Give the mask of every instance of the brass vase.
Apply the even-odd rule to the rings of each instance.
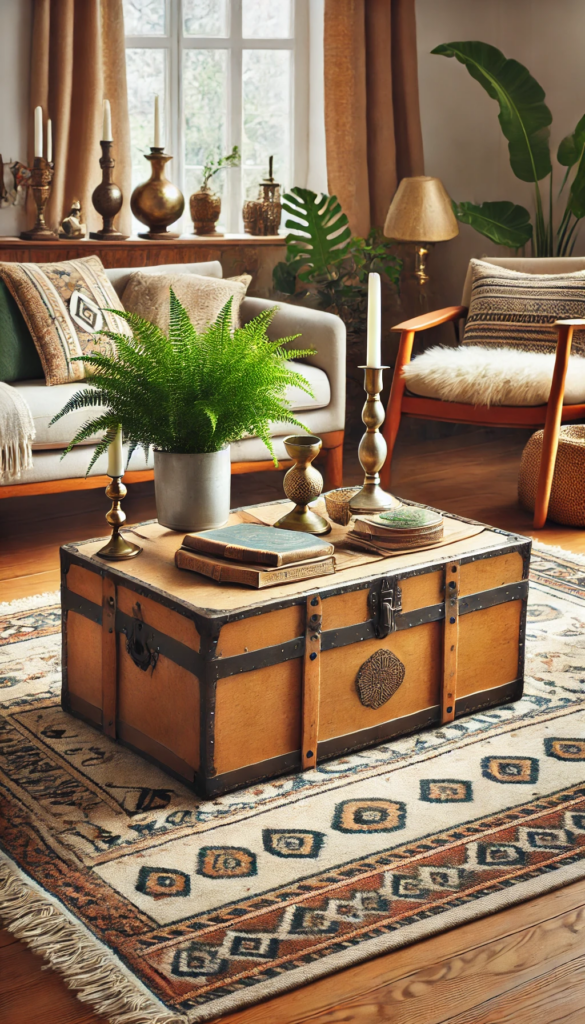
[[[323,486],[323,479],[320,472],[311,464],[321,450],[322,442],[320,438],[312,435],[293,435],[284,439],[284,446],[289,456],[295,460],[295,465],[290,468],[284,477],[283,486],[287,498],[296,503],[296,507],[275,523],[275,527],[318,535],[329,533],[332,527],[325,518],[308,508],[308,504],[320,496]]]
[[[222,238],[222,233],[217,231],[216,224],[221,212],[221,198],[208,187],[204,186],[190,196],[190,212],[194,227],[194,234],[201,236],[214,235]]]
[[[151,163],[151,178],[135,188],[131,198],[131,210],[135,217],[149,228],[149,232],[139,233],[139,237],[152,240],[164,240],[178,238],[180,233],[168,232],[168,226],[180,218],[184,210],[184,197],[178,188],[165,175],[165,165],[173,158],[164,152],[163,147],[151,147],[151,154],[145,154],[145,158]]]

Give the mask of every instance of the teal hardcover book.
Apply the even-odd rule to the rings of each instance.
[[[243,523],[193,534],[187,534],[184,539],[184,546],[209,554],[228,559],[266,565],[279,566],[333,554],[335,549],[332,544],[312,535],[260,525]]]

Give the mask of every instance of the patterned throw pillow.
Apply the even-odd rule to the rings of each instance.
[[[169,326],[170,294],[171,287],[186,310],[197,331],[202,331],[215,320],[228,299],[232,296],[232,324],[234,328],[240,327],[240,307],[251,279],[250,274],[227,279],[202,276],[190,273],[169,273],[145,274],[137,271],[130,276],[122,297],[124,308],[149,320],[166,332]]]
[[[585,271],[562,274],[541,275],[522,273],[474,259],[471,259],[472,283],[470,305],[463,337],[463,344],[505,347],[537,352],[555,351],[558,330],[554,326],[555,320],[585,318]],[[572,352],[585,354],[585,330],[574,330]]]
[[[40,357],[47,385],[56,385],[81,380],[86,376],[85,364],[72,361],[73,357],[88,354],[93,351],[113,352],[113,344],[99,335],[101,330],[109,330],[131,336],[131,331],[123,319],[105,310],[109,308],[124,309],[106,274],[100,259],[96,255],[81,259],[44,264],[26,263],[0,263],[0,275],[19,306],[31,334]]]

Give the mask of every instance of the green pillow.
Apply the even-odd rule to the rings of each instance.
[[[7,383],[22,380],[44,378],[41,361],[28,328],[19,307],[4,282],[0,280],[0,381]]]

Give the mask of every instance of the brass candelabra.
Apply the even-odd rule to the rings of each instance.
[[[34,227],[30,230],[21,232],[20,237],[26,240],[41,241],[55,241],[59,239],[57,233],[50,229],[45,220],[45,207],[50,194],[54,169],[54,165],[41,157],[35,157],[33,163],[30,177],[27,183],[33,194],[37,210],[37,217]]]
[[[101,230],[96,232],[90,232],[90,239],[111,240],[123,240],[130,237],[116,230],[114,226],[114,219],[121,209],[123,201],[123,195],[121,189],[113,180],[112,174],[115,162],[111,154],[113,143],[108,140],[103,140],[99,142],[103,153],[99,162],[102,169],[102,181],[95,189],[92,195],[92,202],[95,209],[103,219],[103,226]]]
[[[128,541],[120,534],[120,530],[126,519],[126,515],[120,506],[127,493],[127,489],[122,482],[122,477],[112,477],[105,491],[106,495],[112,502],[111,508],[106,515],[106,520],[112,528],[112,534],[109,541],[97,552],[98,557],[114,561],[132,558],[138,555],[143,550],[140,546]]]
[[[387,366],[358,368],[364,369],[364,388],[367,394],[367,399],[362,412],[362,419],[366,429],[358,449],[358,457],[365,474],[363,487],[350,499],[349,508],[352,513],[371,514],[387,510],[398,504],[396,499],[381,488],[379,473],[386,459],[387,447],[385,440],[379,430],[385,419],[385,413],[380,397],[383,384],[383,371]]]

